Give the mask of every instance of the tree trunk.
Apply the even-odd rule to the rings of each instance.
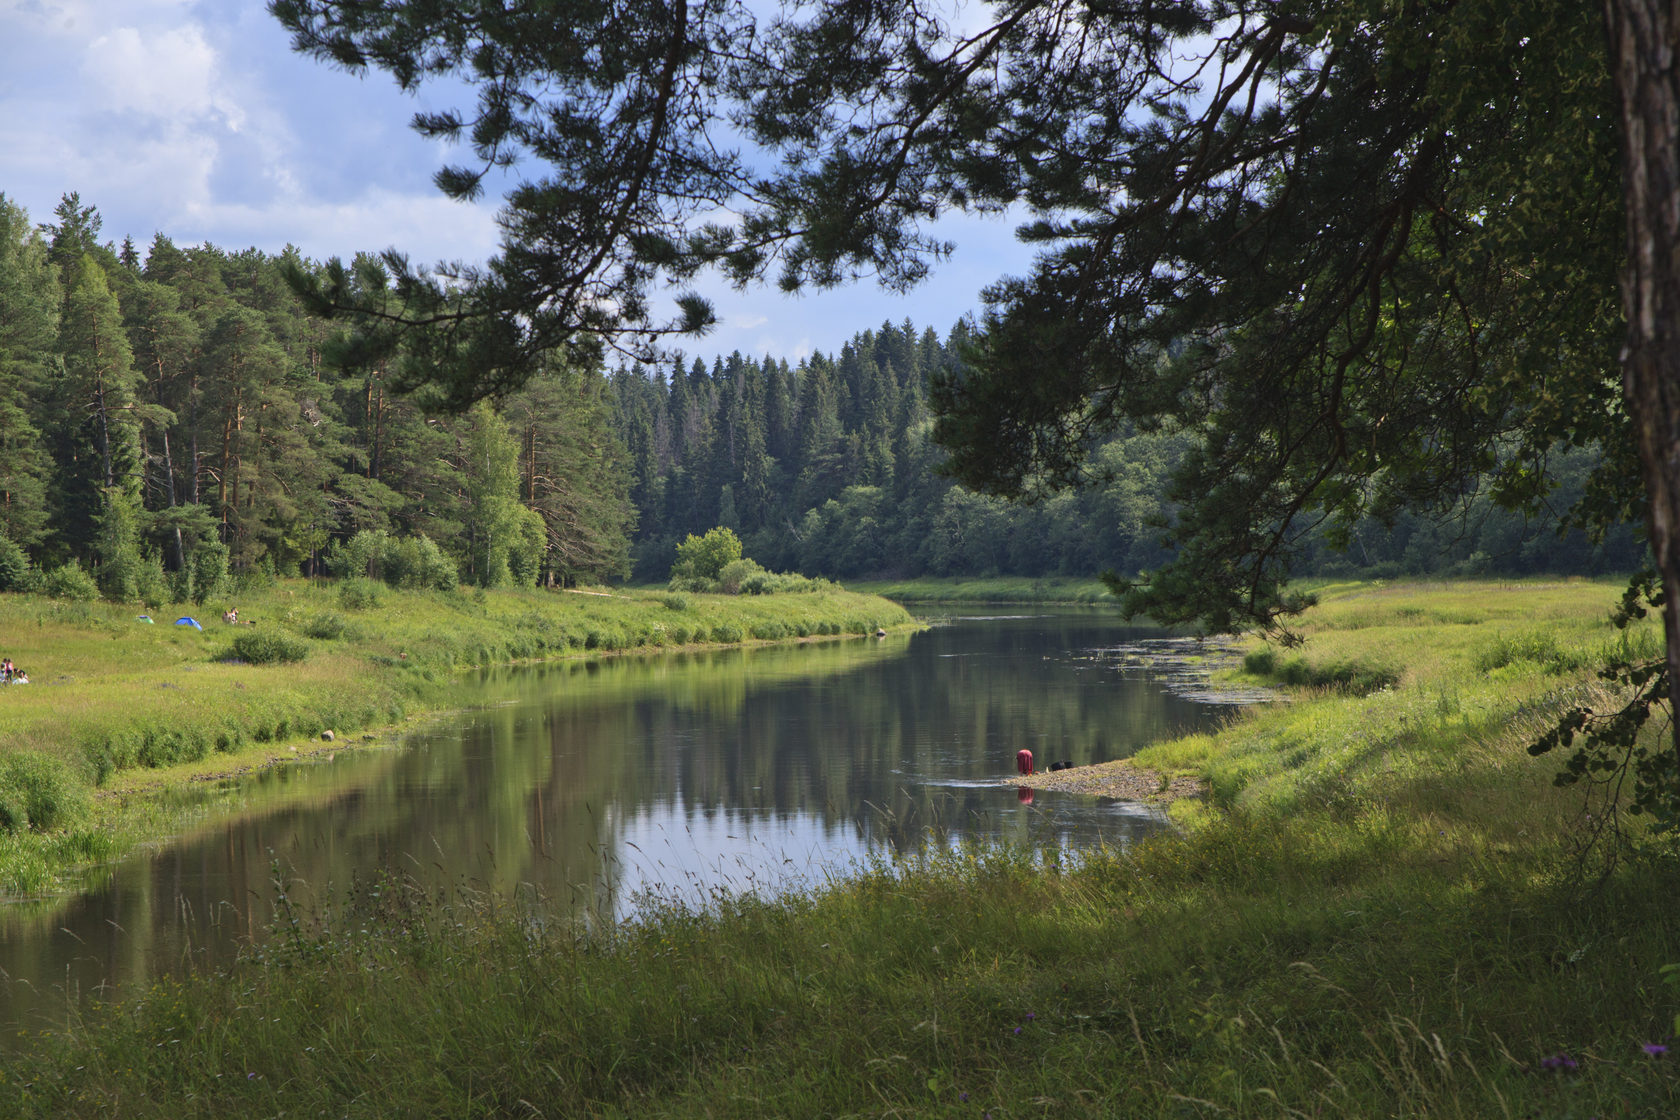
[[[168,431],[166,424],[161,431],[164,467],[166,473],[165,486],[169,507],[173,511],[178,505],[174,470],[170,448]],[[185,570],[186,565],[183,536],[178,523],[173,531],[179,569]]]
[[[1669,683],[1680,681],[1680,68],[1680,15],[1674,0],[1605,0],[1610,65],[1621,117],[1624,193],[1627,227],[1627,257],[1622,288],[1629,335],[1622,356],[1624,387],[1648,496],[1648,530],[1664,592],[1664,619]],[[1674,727],[1674,751],[1680,763],[1680,726]]]

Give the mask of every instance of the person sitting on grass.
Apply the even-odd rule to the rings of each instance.
[[[15,671],[12,660],[8,657],[0,661],[0,683],[9,683],[14,675]]]

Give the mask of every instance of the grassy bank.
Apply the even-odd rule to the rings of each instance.
[[[471,667],[681,646],[865,634],[911,621],[903,609],[879,598],[836,590],[810,594],[736,597],[655,592],[401,592],[361,580],[347,584],[286,581],[238,597],[239,625],[220,622],[224,604],[153,611],[150,624],[133,608],[0,594],[0,652],[30,673],[29,685],[0,687],[0,899],[61,889],[63,872],[116,855],[135,840],[180,824],[133,791],[248,767],[310,749],[329,730],[340,747],[350,735],[449,707],[458,672]],[[198,619],[203,629],[173,624],[184,615]]]
[[[1106,587],[1098,580],[1060,577],[995,577],[970,579],[946,579],[924,578],[910,580],[869,582],[848,584],[853,590],[881,596],[897,601],[940,604],[1054,604],[1107,605],[1115,602]]]
[[[590,934],[531,919],[541,901],[461,894],[440,904],[391,880],[339,898],[319,914],[280,913],[277,940],[224,975],[162,985],[4,1067],[0,1095],[22,1115],[987,1116],[1206,1116],[1657,1117],[1680,1109],[1680,1053],[1665,1055],[1680,998],[1661,970],[1680,958],[1672,901],[1680,876],[1673,850],[1647,840],[1595,886],[1583,884],[1579,791],[1561,790],[1523,748],[1548,711],[1595,688],[1588,666],[1614,634],[1603,621],[1619,591],[1610,584],[1329,589],[1301,651],[1255,649],[1250,675],[1320,682],[1220,733],[1152,747],[1145,762],[1201,772],[1214,795],[1182,834],[1074,861],[1018,849],[959,852],[871,870],[809,899],[722,901],[704,914],[673,907],[634,926]]]

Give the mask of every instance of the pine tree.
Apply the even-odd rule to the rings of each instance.
[[[140,487],[139,373],[135,370],[118,303],[107,284],[105,269],[90,254],[77,261],[65,298],[59,337],[62,364],[46,390],[49,441],[54,450],[54,522],[62,552],[84,560],[98,555],[96,523],[112,501],[137,501]]]
[[[32,548],[45,536],[48,514],[46,494],[50,464],[37,426],[30,416],[30,403],[41,394],[48,369],[53,368],[61,296],[55,267],[48,260],[48,245],[31,226],[24,210],[0,194],[0,534],[21,547]]]
[[[556,369],[534,380],[527,389],[510,400],[505,414],[520,440],[521,499],[541,519],[545,542],[543,564],[546,580],[559,583],[596,582],[621,578],[630,571],[630,539],[638,514],[630,501],[631,475],[624,447],[612,428],[606,381],[591,371]],[[645,378],[633,373],[629,376],[646,383]]]

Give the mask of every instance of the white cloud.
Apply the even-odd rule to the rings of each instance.
[[[131,25],[117,28],[92,40],[84,49],[82,70],[89,96],[83,108],[161,118],[179,130],[207,117],[217,118],[237,132],[245,115],[218,82],[216,53],[200,27],[191,23],[167,29],[143,31]]]
[[[185,11],[193,6],[195,0],[0,0],[0,17],[9,22],[15,22],[23,29],[35,33],[84,39],[114,25],[129,25],[154,21],[177,22]]]
[[[232,202],[196,202],[184,208],[174,228],[218,230],[214,240],[224,248],[235,249],[254,244],[274,253],[287,244],[296,244],[307,256],[322,260],[331,256],[348,257],[359,251],[379,251],[393,246],[408,254],[417,265],[429,266],[443,259],[482,260],[495,251],[498,234],[490,208],[461,205],[440,195],[414,197],[375,187],[353,200],[331,203],[308,199],[280,199],[266,205]]]

